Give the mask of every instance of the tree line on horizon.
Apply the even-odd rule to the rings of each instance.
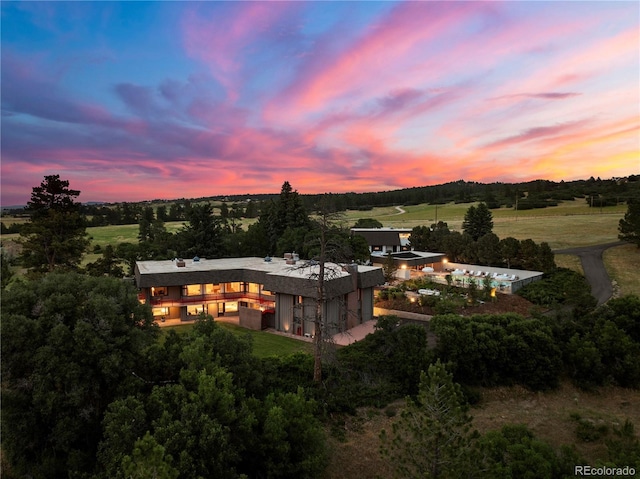
[[[335,211],[358,210],[366,211],[376,207],[408,205],[484,202],[490,209],[505,207],[522,210],[555,206],[560,202],[583,198],[588,207],[598,208],[623,204],[635,199],[640,200],[640,175],[631,175],[625,178],[600,179],[592,177],[586,180],[564,181],[537,180],[519,183],[483,183],[460,180],[438,185],[407,188],[387,191],[358,193],[299,194],[300,203],[308,210],[313,210],[321,199]],[[229,219],[256,218],[270,203],[278,198],[279,194],[246,194],[167,200],[156,199],[142,202],[94,203],[84,203],[80,205],[80,212],[87,217],[87,226],[99,226],[129,224],[137,224],[147,206],[154,205],[155,214],[165,222],[184,221],[192,205],[207,202],[220,202],[220,215]],[[3,209],[3,215],[30,215],[28,209]],[[2,234],[18,233],[20,226],[8,226],[2,225]]]

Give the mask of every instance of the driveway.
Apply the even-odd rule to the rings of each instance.
[[[605,268],[602,256],[604,251],[609,248],[627,244],[620,241],[606,244],[583,247],[571,248],[552,251],[557,254],[571,254],[576,255],[580,258],[584,273],[587,280],[591,286],[591,293],[597,300],[599,306],[612,297],[613,292],[611,280]]]

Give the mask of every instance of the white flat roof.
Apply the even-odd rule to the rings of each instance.
[[[479,271],[491,274],[491,273],[511,275],[515,275],[519,277],[519,280],[528,279],[535,277],[541,276],[545,273],[539,271],[523,270],[510,268],[494,267],[476,265],[472,264],[456,263],[448,263],[447,268],[450,269],[465,269],[467,272],[472,271],[476,272]]]
[[[410,233],[413,231],[412,228],[404,228],[384,227],[378,228],[351,228],[351,231],[358,232],[390,232],[388,231],[403,233]]]
[[[170,273],[220,271],[241,269],[258,271],[270,274],[307,279],[319,274],[319,264],[304,260],[299,260],[294,264],[287,264],[285,259],[278,257],[266,262],[264,258],[254,257],[242,257],[240,258],[224,258],[210,259],[200,258],[199,262],[192,259],[183,259],[185,267],[178,267],[175,260],[159,260],[137,261],[136,264],[141,275]],[[333,278],[349,275],[348,271],[344,271],[342,265],[334,263],[325,263],[325,275],[329,274]],[[358,272],[366,272],[376,269],[378,267],[358,265]]]

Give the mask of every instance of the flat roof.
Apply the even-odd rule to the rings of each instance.
[[[201,258],[197,261],[190,259],[183,259],[185,266],[177,266],[177,260],[161,260],[137,261],[136,264],[141,275],[154,274],[164,274],[237,270],[251,270],[271,274],[291,277],[308,278],[319,273],[319,266],[311,262],[298,260],[295,264],[287,264],[284,258],[272,258],[266,262],[264,258],[254,257],[242,257],[240,258],[225,258],[209,259]],[[324,263],[327,273],[331,272],[332,277],[339,276],[347,276],[348,274],[340,265],[333,263]]]
[[[272,258],[268,261],[258,257],[241,257],[235,258],[200,259],[196,261],[192,259],[183,259],[184,266],[177,266],[178,260],[153,260],[136,262],[136,280],[139,287],[164,286],[244,281],[261,283],[278,291],[295,291],[299,288],[313,288],[320,272],[320,265],[314,261],[299,260],[294,264],[288,264],[285,258]],[[375,266],[345,265],[334,263],[325,263],[325,279],[337,288],[337,291],[347,291],[351,289],[351,275],[348,270],[354,268],[357,273],[358,283],[361,287],[370,287],[384,282],[380,268]],[[341,287],[336,284],[344,283]]]
[[[456,270],[466,270],[466,272],[472,271],[476,272],[478,271],[485,272],[490,274],[494,273],[498,274],[515,275],[519,277],[519,280],[526,280],[544,275],[544,273],[540,271],[525,270],[510,268],[497,267],[460,263],[454,263],[448,262],[447,269],[453,271],[446,271],[450,273]]]
[[[351,232],[389,232],[410,233],[413,231],[412,228],[404,228],[384,227],[378,228],[351,228]]]

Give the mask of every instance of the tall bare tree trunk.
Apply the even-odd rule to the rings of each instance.
[[[323,308],[325,300],[324,282],[325,277],[326,243],[325,232],[323,227],[321,233],[320,249],[319,270],[317,288],[317,294],[316,311],[314,324],[315,328],[314,343],[314,373],[313,380],[317,383],[321,382],[322,378],[322,359],[323,337]]]

